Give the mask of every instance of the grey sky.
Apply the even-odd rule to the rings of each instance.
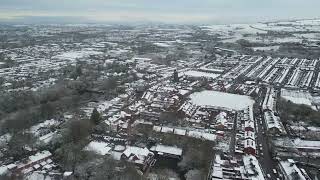
[[[24,17],[48,18],[63,17],[77,18],[89,22],[108,22],[112,21],[117,22],[137,22],[148,21],[176,23],[211,23],[259,21],[286,19],[315,18],[320,17],[320,0],[0,0],[0,21],[16,21]]]

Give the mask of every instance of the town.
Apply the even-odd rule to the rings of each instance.
[[[194,26],[172,25],[129,26],[115,25],[1,25],[0,33],[0,178],[27,179],[145,179],[156,180],[165,179],[200,180],[239,179],[246,180],[315,180],[320,178],[320,73],[319,44],[320,20],[302,20],[300,21],[236,25]]]

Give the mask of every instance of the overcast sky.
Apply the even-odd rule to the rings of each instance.
[[[9,22],[29,20],[33,19],[35,21],[39,20],[43,21],[51,19],[70,20],[88,22],[156,22],[179,23],[226,23],[243,22],[266,21],[289,19],[316,18],[320,18],[320,0],[0,0],[0,21],[5,21]]]

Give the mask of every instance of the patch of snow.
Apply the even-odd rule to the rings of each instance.
[[[103,155],[110,154],[110,152],[112,148],[111,148],[109,143],[102,142],[92,141],[85,147],[85,150],[90,151],[96,152],[98,154]]]
[[[210,106],[219,108],[224,108],[236,110],[242,110],[246,108],[248,108],[248,106],[252,106],[254,102],[249,96],[240,95],[227,93],[215,91],[206,91],[208,90],[200,92],[194,93],[190,95],[191,101],[193,103],[200,106]]]
[[[54,57],[58,59],[69,60],[74,60],[80,58],[89,57],[91,55],[98,55],[103,53],[101,52],[100,52],[92,50],[83,50],[81,51],[75,51],[65,52],[59,55],[58,55]]]
[[[185,76],[198,77],[203,77],[215,79],[216,78],[221,75],[217,74],[204,72],[198,71],[189,70],[191,71],[187,71],[183,73]]]
[[[159,153],[173,154],[171,155],[181,156],[182,154],[182,149],[180,148],[175,147],[171,146],[162,145],[158,144],[159,145],[153,146],[149,149],[152,151],[161,152]]]

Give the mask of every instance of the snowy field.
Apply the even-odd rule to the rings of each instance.
[[[302,104],[310,106],[312,106],[312,97],[310,93],[301,91],[297,91],[282,89],[281,92],[281,97],[288,101],[290,101],[296,104]]]
[[[58,59],[71,60],[71,61],[79,58],[89,57],[91,55],[98,55],[103,53],[101,52],[100,52],[92,50],[84,50],[80,51],[75,51],[65,52],[59,55],[58,55],[54,57]]]
[[[196,93],[190,95],[191,99],[191,102],[200,106],[210,106],[226,108],[228,109],[241,110],[253,105],[254,101],[248,96],[233,94],[215,91],[204,91]]]
[[[220,75],[218,74],[204,72],[198,71],[189,70],[191,71],[188,71],[184,72],[184,75],[192,77],[203,77],[212,78],[214,79],[218,77]]]
[[[112,148],[111,149],[110,144],[103,142],[91,141],[85,148],[85,150],[90,151],[96,152],[97,154],[104,155],[109,154]]]
[[[293,21],[283,22],[265,23],[243,24],[212,25],[210,26],[201,26],[202,29],[206,31],[210,34],[217,34],[221,37],[221,42],[228,43],[235,43],[238,39],[243,39],[247,40],[251,42],[268,43],[275,43],[298,42],[302,42],[303,37],[304,37],[310,40],[315,40],[315,41],[319,39],[319,33],[312,34],[307,31],[320,31],[320,20],[304,20],[302,21]],[[273,32],[288,32],[293,34],[295,36],[289,37],[278,37],[270,38],[270,36],[267,38],[263,38],[259,35],[264,34],[266,35],[268,31]],[[301,31],[306,33],[300,33]]]
[[[255,51],[259,50],[262,51],[277,50],[278,50],[280,46],[265,46],[263,47],[253,47],[254,52]]]
[[[164,42],[157,42],[153,44],[159,47],[164,47],[165,48],[173,46],[172,45],[168,43]]]

